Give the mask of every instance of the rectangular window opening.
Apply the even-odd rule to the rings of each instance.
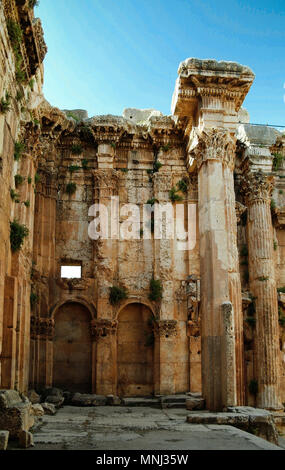
[[[80,278],[82,277],[81,272],[81,266],[69,265],[62,265],[61,268],[61,278]]]

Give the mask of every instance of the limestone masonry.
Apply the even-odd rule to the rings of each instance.
[[[0,389],[11,389],[26,394],[30,388],[40,393],[49,386],[72,392],[129,397],[201,392],[208,410],[213,411],[244,405],[281,411],[285,397],[285,135],[270,127],[250,125],[248,114],[241,106],[254,80],[252,69],[236,63],[189,58],[180,64],[169,117],[155,110],[124,109],[123,116],[106,115],[89,118],[84,110],[60,110],[50,105],[42,94],[44,57],[47,51],[40,20],[34,17],[32,0],[1,0],[0,5],[0,373]],[[150,240],[144,237],[142,221],[139,240],[101,239],[93,240],[87,231],[96,214],[90,215],[90,207],[97,203],[109,208],[115,196],[119,197],[119,205],[136,204],[142,213],[144,204],[170,204],[175,212],[182,204],[185,208],[185,226],[195,227],[196,241],[188,250],[179,250],[176,238],[154,238],[152,222]],[[81,276],[72,278],[60,276],[62,265],[81,268]],[[129,213],[119,214],[119,226],[127,219]]]

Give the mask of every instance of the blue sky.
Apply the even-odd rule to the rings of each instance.
[[[44,90],[46,98],[54,105],[62,109],[86,109],[90,116],[97,114],[122,114],[124,107],[154,108],[170,115],[170,105],[179,63],[188,57],[208,58],[236,61],[251,67],[257,77],[244,103],[250,114],[251,122],[285,125],[285,0],[202,0],[40,0],[40,5],[35,10],[35,15],[41,17],[49,50],[45,60],[45,79]]]

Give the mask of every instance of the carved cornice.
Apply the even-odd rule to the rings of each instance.
[[[248,171],[242,175],[241,180],[241,188],[245,198],[246,204],[250,205],[256,202],[271,202],[271,197],[273,189],[274,181],[274,177],[266,174],[261,171],[251,172],[253,171]]]
[[[116,334],[118,324],[118,320],[100,319],[94,319],[96,320],[92,320],[90,327],[91,331],[91,336],[93,340],[97,340],[108,336]]]
[[[47,51],[47,47],[44,38],[41,22],[39,18],[34,18],[34,13],[32,8],[30,8],[28,0],[2,0],[6,19],[11,19],[19,24],[23,33],[23,39],[20,46],[22,56],[25,67],[26,74],[28,79],[35,74],[38,68],[43,61]]]
[[[39,338],[45,340],[52,340],[54,336],[54,320],[51,318],[42,318],[31,316],[31,322],[30,326],[31,338],[34,339]]]
[[[169,337],[175,337],[177,334],[177,321],[175,320],[158,320],[154,322],[154,332],[157,336],[162,337],[168,338]]]
[[[208,161],[219,161],[223,163],[223,165],[227,166],[233,171],[235,162],[236,142],[228,130],[224,129],[217,129],[213,128],[205,129],[201,131],[195,128],[191,132],[188,150],[189,155],[196,160],[197,164],[198,170],[201,168],[202,164]]]

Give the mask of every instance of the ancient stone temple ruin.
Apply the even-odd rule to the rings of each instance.
[[[26,0],[1,0],[0,6],[0,279],[0,388],[20,391],[55,386],[66,390],[127,397],[202,392],[208,410],[220,410],[233,405],[248,405],[280,410],[285,400],[285,163],[285,135],[271,127],[250,125],[247,113],[240,108],[255,78],[251,69],[236,63],[188,58],[180,64],[169,117],[156,111],[127,109],[122,117],[110,115],[89,117],[85,112],[60,110],[50,105],[42,94],[44,57],[47,51],[40,20],[34,17],[33,2]],[[186,249],[180,249],[178,237],[155,237],[154,222],[147,238],[141,219],[137,238],[123,240],[111,236],[97,238],[90,236],[96,215],[95,203],[109,209],[117,200],[119,228],[129,218],[128,204],[136,205],[141,215],[145,204],[170,206],[176,215],[183,209],[185,227],[191,227],[192,237]],[[64,276],[66,265],[77,272],[73,277]],[[167,220],[162,216],[162,229],[167,229]]]

